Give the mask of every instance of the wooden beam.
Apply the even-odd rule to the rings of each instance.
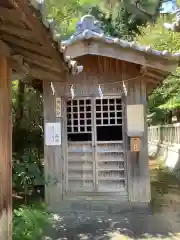
[[[20,13],[14,9],[10,9],[2,7],[0,7],[0,19],[5,22],[17,23],[15,22],[19,23],[23,21],[24,21],[25,15],[26,14]]]
[[[49,56],[49,53],[47,53],[46,48],[43,47],[39,44],[35,43],[31,43],[23,39],[19,38],[15,36],[4,34],[3,33],[2,38],[3,40],[8,43],[12,45],[10,46],[18,47],[22,48],[22,49],[30,51],[30,52],[39,54],[43,56]]]
[[[12,69],[16,71],[17,74],[18,72],[18,75],[25,75],[29,73],[29,67],[27,63],[25,63],[23,57],[20,55],[14,55],[9,59],[8,60],[9,64]]]
[[[11,76],[11,71],[8,65],[7,59],[0,55],[0,117],[0,157],[0,214],[0,239],[7,240],[12,239],[12,133],[11,112]]]
[[[92,40],[90,44],[86,41],[80,41],[72,45],[68,46],[65,52],[66,56],[71,56],[72,59],[75,58],[86,55],[97,55],[122,60],[127,62],[131,62],[137,64],[143,65],[148,67],[160,70],[164,72],[171,72],[175,70],[178,64],[178,60],[170,60],[166,59],[162,56],[158,56],[147,53],[130,48],[124,48],[118,45],[114,44],[103,43],[103,42],[96,40]]]
[[[148,71],[149,72],[152,74],[160,76],[164,76],[169,74],[169,72],[167,71],[161,71],[157,69],[155,69],[149,68]]]
[[[152,68],[144,66],[141,66],[141,73],[143,74],[147,74],[145,73],[152,75],[153,76],[154,74],[154,78],[156,76],[160,77],[164,77],[167,73],[167,76],[169,72],[168,71],[164,71],[157,69]]]
[[[9,57],[11,54],[11,49],[4,41],[0,40],[0,56],[3,55],[1,56]]]
[[[164,78],[166,76],[162,75],[161,75],[154,73],[147,71],[149,72],[146,72],[145,76],[149,77],[156,80],[160,80]]]
[[[29,72],[33,72],[33,74],[37,75],[37,78],[42,80],[48,76],[53,78],[54,79],[58,80],[61,73],[58,67],[56,66],[54,66],[53,62],[50,60],[50,62],[45,62],[44,64],[42,57],[41,61],[36,60],[36,58],[31,58],[25,57],[21,55],[14,55],[9,59],[9,63],[12,68],[19,74],[17,75],[25,75],[31,73]],[[44,58],[48,61],[49,61],[49,59]],[[44,74],[43,72],[44,70]]]
[[[18,0],[16,0],[17,3],[20,9],[25,13],[30,24],[32,26],[31,29],[34,34],[39,42],[45,47],[47,52],[49,52],[54,59],[55,60],[61,64],[61,66],[63,69],[67,69],[67,67],[63,60],[62,56],[61,58],[61,54],[59,51],[54,45],[54,41],[49,30],[50,29],[47,29],[39,19],[39,16],[36,16],[36,13],[31,10],[33,9],[29,7],[26,1]]]
[[[61,65],[59,63],[55,62],[51,59],[47,57],[41,56],[39,54],[33,53],[30,52],[21,48],[17,48],[19,47],[15,48],[14,47],[14,52],[23,56],[26,61],[31,62],[33,62],[40,66],[42,65],[43,66],[44,64],[44,67],[55,69],[56,71],[61,72],[62,70]]]
[[[31,12],[27,3],[27,1],[21,0],[16,0],[16,8],[19,13],[23,13],[26,17],[26,21],[28,24],[29,29],[33,31],[34,35],[43,46],[45,39],[42,37],[46,37],[47,39],[47,35],[45,36],[39,35],[41,34],[37,32],[37,22],[40,21],[36,19],[36,17],[32,11]]]
[[[36,65],[36,67],[44,68],[46,72],[49,71],[56,72],[54,73],[60,74],[62,73],[62,69],[57,66],[54,66],[53,60],[52,62],[51,60],[51,64],[44,63],[37,60],[34,60],[30,58],[24,57],[25,62],[29,65],[30,64]]]
[[[14,5],[14,0],[1,0],[1,2],[0,0],[1,6],[8,8],[12,8]]]
[[[59,74],[57,74],[46,69],[42,68],[38,68],[38,67],[33,65],[29,65],[30,69],[30,73],[29,73],[33,78],[41,80],[50,81],[57,81],[57,82],[61,81],[61,75]]]
[[[143,79],[145,80],[143,81],[146,81],[150,83],[152,83],[156,85],[162,80],[163,82],[163,78],[159,79],[156,79],[147,75],[148,76],[145,75]]]
[[[31,31],[18,27],[12,24],[6,23],[7,24],[0,23],[0,31],[4,33],[8,33],[8,34],[19,37],[20,39],[24,39],[30,42],[35,43],[39,43],[39,42]]]

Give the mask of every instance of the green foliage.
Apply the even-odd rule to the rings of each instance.
[[[57,25],[57,29],[60,33],[62,39],[68,38],[75,30],[76,24],[83,15],[89,13],[95,16],[99,20],[103,23],[104,28],[105,32],[113,36],[120,37],[124,39],[132,40],[135,35],[140,33],[138,26],[143,26],[147,23],[148,19],[137,14],[136,13],[136,9],[142,8],[147,10],[148,12],[152,13],[158,12],[159,8],[159,4],[160,0],[141,0],[137,8],[131,1],[111,0],[102,1],[94,0],[74,0],[64,1],[50,0],[46,0],[47,9],[48,11],[49,17],[55,19]]]
[[[51,223],[51,215],[47,213],[45,206],[42,204],[34,204],[36,205],[28,206],[22,206],[19,208],[14,210],[13,213],[13,240],[35,240],[42,239],[44,230],[47,225]]]
[[[76,23],[82,15],[86,14],[89,10],[91,5],[98,3],[98,1],[96,0],[72,0],[64,1],[66,0],[61,1],[57,0],[46,0],[45,3],[46,3],[49,17],[55,19],[57,25],[57,29],[60,33],[62,38],[66,38],[72,34],[75,29]]]
[[[30,194],[33,190],[35,184],[43,184],[43,169],[41,160],[43,157],[43,118],[41,117],[43,113],[42,106],[42,99],[41,94],[37,91],[23,84],[18,81],[14,81],[12,94],[13,98],[12,100],[13,104],[12,108],[13,118],[13,188],[18,192],[23,192],[25,196]]]
[[[37,151],[30,149],[26,149],[24,153],[21,158],[17,158],[15,154],[14,153],[13,160],[13,186],[16,190],[18,192],[24,192],[25,196],[29,194],[33,189],[34,185],[43,185],[44,181],[43,173],[43,169],[40,161],[37,154]]]
[[[175,72],[167,77],[164,81],[161,87],[156,88],[149,97],[149,112],[151,121],[151,124],[170,123],[171,119],[170,115],[177,112],[180,107],[180,99],[179,95],[180,89],[180,67]],[[168,31],[164,28],[163,24],[167,21],[171,22],[173,18],[169,16],[165,17],[161,16],[155,25],[149,25],[145,28],[139,28],[143,35],[136,37],[138,42],[143,45],[149,45],[154,48],[158,50],[167,50],[172,53],[180,51],[180,34]]]

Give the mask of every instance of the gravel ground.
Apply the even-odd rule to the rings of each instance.
[[[128,213],[109,215],[105,213],[101,214],[94,213],[88,214],[84,214],[68,212],[66,215],[54,215],[54,223],[48,231],[49,234],[46,235],[46,240],[61,240],[59,239],[77,240],[81,239],[88,240],[98,240],[102,239],[106,240],[131,239],[180,239],[180,224],[180,205],[179,210],[175,211],[171,209],[166,207],[160,210],[161,212],[154,213],[126,212]]]
[[[45,240],[81,240],[116,240],[145,239],[154,240],[158,239],[171,240],[169,239],[180,240],[180,186],[173,182],[174,187],[168,187],[168,185],[172,184],[168,174],[160,175],[157,182],[152,189],[153,200],[151,208],[151,211],[139,211],[123,212],[111,215],[105,212],[100,213],[94,212],[88,213],[68,212],[58,215],[54,213],[54,224],[48,229],[47,227],[47,232]],[[162,195],[162,189],[168,189],[168,192]]]

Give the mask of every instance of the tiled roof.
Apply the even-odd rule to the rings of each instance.
[[[78,41],[80,41],[88,39],[92,39],[101,41],[105,43],[118,45],[123,48],[130,48],[139,51],[157,56],[162,56],[162,58],[167,59],[171,59],[178,60],[180,55],[180,51],[179,53],[172,54],[167,51],[160,51],[152,49],[150,46],[143,46],[139,45],[134,42],[130,42],[121,39],[108,36],[105,35],[102,29],[99,21],[96,21],[94,17],[90,15],[85,15],[87,16],[82,17],[80,21],[77,25],[76,32],[67,40],[61,42],[61,51],[67,47],[67,46],[72,44]]]

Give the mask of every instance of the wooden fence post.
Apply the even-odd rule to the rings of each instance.
[[[0,239],[4,240],[8,240],[12,239],[12,199],[12,136],[11,101],[11,75],[10,77],[11,72],[7,62],[6,58],[0,55]]]

